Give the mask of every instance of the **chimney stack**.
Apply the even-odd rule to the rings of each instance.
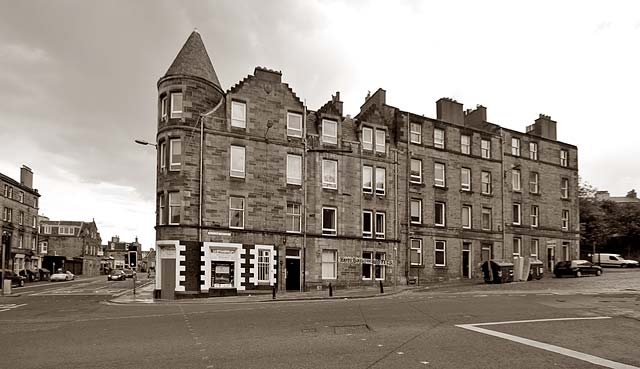
[[[553,140],[557,140],[557,122],[552,120],[548,115],[539,114],[539,118],[535,120],[535,123],[529,126],[527,126],[526,130],[527,134],[541,137]]]
[[[445,122],[454,124],[459,125],[464,125],[464,118],[463,105],[452,99],[448,98],[441,98],[436,102],[437,112],[437,119]]]
[[[487,121],[487,108],[481,105],[477,105],[475,110],[467,110],[464,114],[464,125],[476,126],[483,123]]]
[[[31,188],[33,188],[33,172],[28,166],[24,165],[21,167],[20,176],[20,183],[25,186]]]

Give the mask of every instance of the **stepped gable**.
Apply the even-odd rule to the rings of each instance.
[[[248,75],[227,90],[227,94],[232,93],[236,93],[241,90],[244,85],[250,80],[256,78],[255,73],[263,71],[277,75],[281,77],[282,73],[279,71],[272,70],[268,68],[257,66],[254,70],[254,75]],[[294,99],[302,105],[305,105],[302,101],[297,95],[294,90],[290,87],[288,83],[280,82],[279,83],[285,87],[291,94]]]
[[[210,82],[222,90],[221,86],[211,61],[199,33],[194,30],[188,38],[173,62],[167,71],[164,77],[175,75],[184,75],[198,77]]]

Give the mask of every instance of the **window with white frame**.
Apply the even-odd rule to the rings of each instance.
[[[465,229],[471,229],[472,227],[472,207],[469,205],[463,205],[462,208],[462,212],[461,216],[462,220],[462,228]]]
[[[562,210],[562,229],[564,230],[568,230],[569,228],[569,210]]]
[[[177,138],[169,139],[169,171],[176,171],[180,170],[181,165],[182,151],[181,139]]]
[[[241,146],[230,146],[230,177],[245,178],[245,147]]]
[[[23,248],[24,244],[24,235],[21,233],[20,232],[18,239],[18,246],[19,248]]]
[[[462,167],[464,168],[461,168],[461,190],[466,191],[470,191],[471,189],[471,169]]]
[[[536,172],[530,172],[529,179],[530,188],[529,189],[530,192],[535,194],[539,193],[539,174]]]
[[[564,199],[568,198],[569,182],[570,181],[566,178],[562,178],[561,181],[561,197]]]
[[[375,237],[379,239],[384,239],[385,237],[385,213],[383,212],[376,212],[375,215]]]
[[[445,178],[445,164],[439,163],[434,163],[434,182],[435,186],[440,187],[445,187],[446,183]]]
[[[378,129],[376,129],[375,132],[375,151],[378,153],[383,153],[383,155],[386,151],[386,131]]]
[[[75,229],[75,227],[69,226],[59,226],[58,230],[58,234],[61,235],[74,235]]]
[[[410,170],[410,182],[418,184],[422,183],[422,161],[419,159],[411,159]]]
[[[410,244],[410,265],[422,265],[422,239],[411,239]]]
[[[181,216],[181,197],[179,192],[168,192],[169,217],[168,223],[171,225],[176,225],[180,224]]]
[[[435,202],[434,211],[434,220],[435,226],[445,227],[446,223],[446,206],[444,202]]]
[[[333,160],[323,159],[322,162],[322,187],[330,189],[337,189],[337,161]]]
[[[491,194],[492,192],[492,188],[491,173],[486,171],[482,171],[481,174],[482,190],[482,194]]]
[[[492,210],[491,208],[483,207],[482,210],[482,229],[485,230],[491,230],[492,228]]]
[[[8,197],[9,186],[5,184],[4,187],[4,197]]]
[[[370,280],[372,279],[373,259],[373,252],[371,251],[363,251],[362,254],[362,279],[365,280]]]
[[[296,233],[301,233],[301,204],[299,203],[287,202],[286,219],[286,228],[287,232]]]
[[[491,158],[491,141],[489,140],[482,139],[481,142],[481,157],[484,158]]]
[[[40,251],[42,254],[46,254],[48,251],[48,242],[46,241],[42,241],[40,244]]]
[[[529,145],[529,158],[533,160],[538,160],[538,143],[534,142],[530,142]]]
[[[383,252],[375,252],[374,257],[374,278],[377,280],[384,280],[385,278],[386,260],[386,254]]]
[[[157,224],[160,225],[164,225],[165,204],[164,195],[163,193],[159,193],[158,196],[158,219]]]
[[[373,236],[373,213],[368,210],[364,210],[362,216],[362,229],[363,237],[366,238],[372,238]]]
[[[413,199],[411,200],[410,209],[410,220],[412,224],[421,224],[422,222],[422,201],[418,199]]]
[[[337,250],[322,250],[322,279],[336,279],[337,275]]]
[[[270,282],[270,274],[271,267],[270,263],[271,259],[271,255],[270,250],[258,248],[258,256],[257,260],[258,274],[258,282]]]
[[[412,122],[410,125],[410,137],[411,143],[420,144],[421,144],[422,125],[420,123],[416,123]]]
[[[4,210],[3,216],[3,220],[7,221],[8,222],[12,222],[12,209],[10,208],[5,207]]]
[[[337,122],[332,120],[322,119],[322,142],[330,144],[337,144]]]
[[[43,225],[42,228],[42,233],[45,234],[51,234],[52,230],[52,229],[51,225]]]
[[[372,151],[373,149],[373,129],[368,127],[363,127],[362,130],[362,146],[363,150],[367,150]]]
[[[325,235],[333,236],[337,235],[337,212],[336,208],[323,207],[322,212],[322,234]]]
[[[231,112],[231,126],[239,128],[246,128],[246,105],[244,102],[236,101],[232,101]]]
[[[287,184],[300,185],[302,184],[302,156],[298,155],[288,154],[287,157]]]
[[[363,190],[361,190],[365,193],[372,193],[373,191],[373,167],[371,166],[363,166],[362,177],[362,186]]]
[[[560,165],[564,167],[567,167],[568,165],[568,151],[563,149],[561,150],[560,151]]]
[[[303,130],[302,123],[302,115],[297,113],[287,112],[287,135],[293,137],[302,137]]]
[[[33,216],[32,219],[32,228],[37,228],[37,220],[36,216]]]
[[[461,153],[469,155],[471,154],[471,136],[467,135],[461,135]]]
[[[165,170],[166,166],[166,146],[167,146],[165,141],[161,141],[159,146],[160,166],[160,170],[163,172]]]
[[[515,225],[520,225],[521,223],[521,204],[519,203],[513,203],[512,210],[512,223]]]
[[[245,197],[237,197],[231,196],[229,199],[229,228],[244,229],[244,223],[245,201]]]
[[[512,187],[513,191],[521,191],[521,174],[520,170],[514,169],[512,171]]]
[[[537,259],[539,254],[539,240],[537,239],[532,239],[531,241],[531,245],[530,256],[533,257]]]
[[[182,93],[171,93],[171,118],[180,118],[182,117],[183,109],[183,97]]]
[[[442,240],[436,240],[435,243],[434,252],[434,256],[435,266],[446,266],[446,241]]]
[[[385,168],[376,167],[376,176],[375,191],[376,195],[385,195],[386,172]]]
[[[19,225],[23,225],[24,221],[24,213],[25,212],[21,211],[19,213],[18,223]]]
[[[520,156],[520,139],[518,138],[513,137],[511,140],[511,152],[513,156]]]
[[[24,193],[23,191],[19,191],[18,194],[18,200],[20,203],[24,203]]]
[[[444,130],[439,128],[435,128],[434,131],[434,146],[437,148],[445,148],[445,132]]]
[[[532,205],[531,208],[531,227],[538,227],[539,223],[539,207],[536,205]]]
[[[522,242],[521,238],[517,237],[514,237],[513,240],[513,257],[520,257],[522,254]]]
[[[166,120],[168,115],[168,100],[167,96],[163,96],[161,99],[161,103],[160,112],[161,120]]]

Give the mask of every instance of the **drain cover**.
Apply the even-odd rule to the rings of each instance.
[[[333,326],[334,332],[336,334],[354,334],[369,333],[370,329],[367,324],[359,324],[355,325]]]

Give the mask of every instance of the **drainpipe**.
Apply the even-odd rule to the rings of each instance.
[[[399,242],[400,238],[399,231],[398,206],[398,158],[398,151],[396,148],[394,151],[394,180],[395,186],[394,193],[396,200],[394,203],[394,209],[395,215],[394,214],[395,221],[394,228],[394,236]],[[394,247],[394,284],[396,288],[398,284],[398,274],[397,253],[398,243]]]
[[[203,188],[203,153],[204,131],[204,118],[209,116],[218,110],[222,104],[224,97],[225,96],[221,96],[221,98],[217,105],[210,111],[200,115],[200,146],[199,169],[199,208],[198,231],[198,240],[199,246],[202,241],[202,226]]]
[[[506,224],[505,219],[505,188],[506,174],[504,166],[504,137],[503,129],[500,127],[500,141],[501,163],[501,201],[502,217],[501,221],[502,237],[502,259],[505,260],[506,258],[506,232],[505,228]]]
[[[303,181],[303,203],[302,208],[303,220],[302,229],[303,233],[302,258],[302,283],[300,288],[301,292],[304,292],[306,288],[306,254],[307,232],[307,164],[306,157],[308,146],[306,132],[306,119],[307,115],[306,98],[303,107],[303,121],[302,125],[303,133]]]
[[[406,194],[407,225],[406,246],[405,245],[406,253],[406,273],[407,283],[409,282],[410,268],[411,264],[410,260],[411,224],[411,208],[410,187],[409,183],[410,179],[410,168],[411,154],[410,149],[411,145],[410,134],[410,113],[407,111],[406,126],[407,141],[406,164],[406,187],[405,185]],[[419,277],[416,284],[419,285]],[[421,257],[422,259],[422,252]]]

